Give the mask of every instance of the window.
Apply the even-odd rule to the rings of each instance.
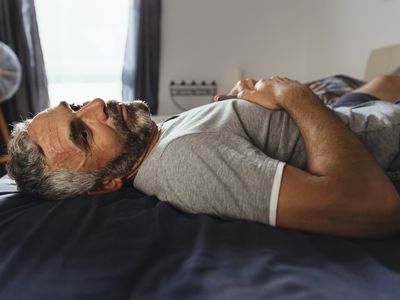
[[[121,78],[128,25],[129,7],[129,0],[35,0],[39,30],[49,85],[49,93],[52,107],[63,100],[79,103],[98,97],[105,99],[121,99],[121,91],[122,85]]]

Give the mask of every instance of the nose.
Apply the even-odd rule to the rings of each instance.
[[[99,98],[97,98],[84,105],[77,113],[77,117],[79,117],[86,120],[97,120],[95,121],[105,122],[108,118],[108,116],[105,110],[105,101]]]

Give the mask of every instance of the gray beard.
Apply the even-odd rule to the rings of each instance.
[[[106,178],[111,178],[123,177],[130,173],[131,170],[140,157],[144,152],[151,138],[152,125],[151,116],[149,109],[145,102],[141,101],[133,101],[124,103],[128,116],[128,120],[125,122],[121,119],[119,102],[112,100],[106,102],[106,111],[112,119],[117,130],[125,139],[122,149],[120,154],[107,165],[100,173],[100,181]]]

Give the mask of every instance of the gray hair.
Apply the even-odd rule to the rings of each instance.
[[[99,172],[95,172],[73,171],[64,169],[54,170],[46,170],[46,161],[38,146],[31,142],[28,135],[28,129],[31,119],[15,124],[12,133],[12,138],[8,145],[8,152],[11,158],[6,167],[7,172],[10,177],[16,181],[19,191],[45,199],[52,200],[59,200],[67,198],[71,198],[84,193],[92,189],[96,184],[100,182],[103,174]]]

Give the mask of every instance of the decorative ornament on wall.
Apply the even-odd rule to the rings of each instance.
[[[171,81],[169,87],[171,99],[174,104],[178,108],[182,111],[188,110],[197,106],[206,104],[212,101],[212,97],[217,94],[218,89],[216,81],[210,81],[208,82],[204,80],[200,82],[194,81],[188,82],[184,81]]]

